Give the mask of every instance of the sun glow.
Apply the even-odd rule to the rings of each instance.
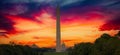
[[[6,42],[13,41],[18,44],[26,45],[30,45],[35,44],[39,46],[40,47],[55,47],[56,27],[56,22],[55,17],[46,12],[44,12],[34,16],[34,20],[23,19],[26,17],[12,16],[5,16],[7,17],[12,20],[13,20],[15,24],[14,25],[15,30],[17,31],[16,34],[12,34],[8,35],[13,37],[9,37],[9,39],[4,39],[7,40],[3,42]],[[88,20],[90,21],[84,20],[70,20],[66,22],[61,21],[61,32],[62,42],[64,42],[68,47],[71,46],[72,46],[77,43],[84,42],[94,42],[96,38],[97,38],[103,33],[105,32],[101,31],[98,30],[99,26],[103,24],[104,22],[104,20],[96,19],[94,20]],[[110,33],[112,35],[116,33],[115,31],[107,31],[104,33]],[[81,17],[77,16],[75,16],[79,18]],[[1,41],[3,39],[1,38],[0,38]],[[62,18],[64,18],[63,16]],[[97,17],[98,19],[98,16]],[[100,17],[101,19],[101,16]],[[35,20],[37,21],[34,21]]]

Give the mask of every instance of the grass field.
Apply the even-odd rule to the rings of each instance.
[[[43,54],[46,55],[69,55],[65,52],[59,52],[61,53],[55,52],[47,52]]]

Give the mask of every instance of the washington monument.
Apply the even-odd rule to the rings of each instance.
[[[60,7],[61,6],[57,5],[56,12],[56,52],[61,52],[61,35],[60,22]]]

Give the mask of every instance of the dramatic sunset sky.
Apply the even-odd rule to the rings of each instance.
[[[62,42],[63,42],[68,46],[72,46],[77,43],[84,42],[94,42],[96,38],[99,38],[101,34],[106,33],[113,35],[117,33],[120,29],[120,0],[0,0],[0,44],[7,44],[11,41],[15,42],[17,44],[26,45],[30,45],[35,44],[40,47],[55,47],[56,27],[56,5],[59,4],[60,4],[60,8],[61,24],[61,34]],[[5,32],[5,34],[2,33]]]

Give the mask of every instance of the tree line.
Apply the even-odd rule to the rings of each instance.
[[[0,47],[0,55],[44,55],[42,54],[44,53],[40,52],[34,51],[36,50],[28,46],[16,45],[5,44],[1,44]]]
[[[90,42],[84,43],[75,44],[75,46],[71,48],[69,48],[68,54],[71,55],[120,55],[120,30],[116,35],[112,36],[109,36],[111,35],[104,33],[106,34],[101,35],[101,37],[97,39],[96,39],[94,43],[88,43]]]
[[[98,39],[96,39],[94,43],[86,42],[88,43],[83,43],[75,44],[74,47],[68,48],[68,55],[120,55],[120,30],[116,35],[112,36],[109,36],[111,35],[104,33],[106,34],[102,34]],[[1,44],[0,47],[0,55],[45,55],[42,53],[46,52],[50,52],[48,51],[53,52],[54,50],[55,49],[47,48],[49,49],[45,48],[40,49],[36,48],[30,48],[32,47],[25,45],[27,46],[17,45],[13,43],[9,44]]]

